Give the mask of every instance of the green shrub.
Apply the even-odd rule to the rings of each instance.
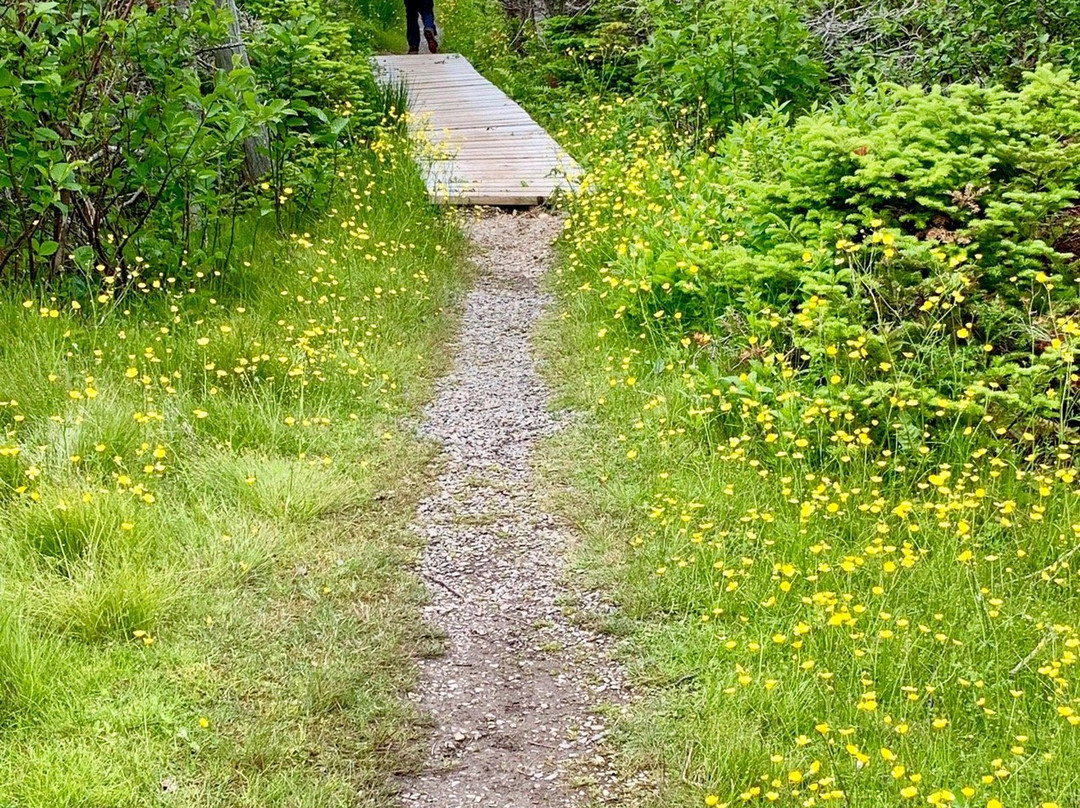
[[[553,87],[566,83],[581,85],[587,92],[627,92],[632,90],[636,76],[637,48],[638,44],[634,27],[628,22],[611,18],[595,8],[589,12],[575,15],[556,15],[544,19],[541,24],[536,49],[543,67],[544,83]]]
[[[979,256],[977,273],[982,290],[1017,301],[1014,275],[1029,279],[1035,272],[1066,273],[1073,258],[1048,243],[1057,216],[1069,210],[1080,186],[1077,144],[1072,140],[1080,130],[1080,87],[1065,73],[1043,68],[1029,76],[1020,92],[956,84],[947,92],[897,88],[868,99],[854,99],[833,111],[807,116],[795,122],[787,150],[777,155],[773,169],[745,182],[748,241],[761,253],[780,249],[786,243],[815,248],[833,244],[839,236],[856,237],[856,229],[879,217],[903,241],[898,266],[927,275],[935,265],[934,251]],[[800,272],[800,285],[806,286],[807,273]]]
[[[581,201],[584,207],[612,206],[603,216],[616,223],[634,212],[603,268],[610,301],[635,325],[709,346],[694,361],[691,408],[708,413],[723,433],[743,434],[746,412],[717,410],[710,390],[731,390],[773,413],[754,428],[800,430],[804,411],[834,411],[896,450],[913,451],[933,442],[956,452],[958,431],[976,440],[984,417],[996,419],[994,439],[1008,436],[1047,451],[1080,428],[1080,378],[1075,371],[1074,352],[1080,348],[1076,257],[1080,220],[1075,204],[1080,186],[1080,86],[1065,73],[1043,68],[1029,75],[1020,91],[954,85],[948,92],[892,88],[789,121],[781,111],[742,123],[718,146],[716,159],[701,153],[685,160],[665,147],[663,137],[641,137],[628,161],[610,161],[612,195]]]
[[[673,121],[694,131],[711,129],[721,131],[746,116],[753,115],[774,104],[788,104],[792,110],[803,110],[822,95],[824,71],[816,57],[815,42],[800,18],[796,6],[786,0],[766,4],[749,0],[709,0],[699,3],[675,4],[661,0],[646,3],[651,34],[640,52],[639,77],[641,90]]]
[[[336,152],[347,143],[350,129],[364,137],[378,124],[377,95],[367,58],[371,46],[357,30],[326,5],[280,0],[251,3],[250,8],[266,17],[245,32],[251,64],[235,58],[232,70],[214,67],[214,58],[232,38],[228,14],[213,0],[194,0],[185,4],[36,4],[24,13],[17,4],[0,10],[0,149],[8,158],[0,169],[0,269],[8,278],[62,282],[65,294],[86,301],[101,289],[103,276],[124,280],[153,272],[182,276],[200,263],[229,263],[238,217],[254,205],[262,184],[267,208],[289,206],[299,216],[328,201],[340,163]],[[260,163],[269,159],[271,174]]]
[[[308,3],[297,0],[270,0],[250,4],[265,22],[254,35],[250,51],[253,68],[259,84],[270,96],[287,100],[291,110],[291,128],[304,130],[318,137],[333,129],[335,120],[347,115],[354,127],[358,126],[361,134],[368,134],[378,122],[372,103],[378,92],[367,57],[370,49],[357,32],[355,25],[335,14],[331,7],[321,2]]]
[[[126,6],[91,2],[10,4],[0,10],[0,151],[7,156],[0,173],[0,269],[8,278],[55,279],[69,273],[73,292],[88,292],[100,283],[87,277],[142,272],[147,264],[171,271],[179,269],[192,231],[199,223],[226,215],[240,200],[225,184],[237,179],[243,159],[242,142],[283,112],[284,103],[259,104],[251,71],[243,68],[202,77],[196,67],[205,43],[228,42],[227,22],[212,0],[193,0],[183,14],[174,4]]]

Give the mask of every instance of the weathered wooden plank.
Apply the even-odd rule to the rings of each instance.
[[[566,173],[569,167],[538,159],[526,160],[517,160],[510,158],[487,160],[433,160],[425,164],[427,170],[460,171],[466,168],[474,172],[486,172],[511,177],[514,182],[521,176],[560,176]]]
[[[432,200],[439,203],[465,205],[538,205],[557,192],[573,192],[581,168],[524,110],[474,70],[467,60],[456,54],[380,56],[373,58],[379,80],[388,85],[403,84],[408,94],[408,128],[418,145],[417,156]]]
[[[421,108],[410,111],[410,121],[419,121],[431,120],[435,125],[445,126],[458,119],[470,119],[478,121],[503,122],[508,121],[520,122],[526,126],[535,124],[529,116],[519,107],[503,105],[490,105],[476,104],[474,100],[462,99],[458,105],[439,108]]]
[[[573,161],[555,151],[539,149],[523,150],[517,142],[509,145],[491,144],[481,147],[468,144],[453,146],[449,145],[424,155],[430,161],[494,161],[498,160],[561,163],[572,169],[574,165]]]
[[[427,104],[423,102],[411,103],[408,117],[415,121],[428,117],[440,117],[448,113],[464,113],[468,112],[507,115],[514,114],[527,116],[520,108],[501,102],[484,103],[473,96],[465,94],[448,97],[444,103],[434,104]]]
[[[505,181],[506,171],[497,169],[484,169],[473,166],[468,166],[463,170],[459,168],[449,169],[429,169],[425,171],[425,177],[441,181],[468,182],[488,182],[497,181],[507,185],[533,184],[540,183],[550,184],[556,186],[563,184],[566,180],[563,176],[551,173],[540,167],[535,168],[530,171],[519,171],[513,181]]]
[[[440,155],[435,159],[425,159],[424,168],[432,169],[458,170],[462,167],[468,167],[480,171],[491,171],[500,172],[513,181],[517,181],[519,174],[537,175],[542,174],[562,175],[572,170],[572,166],[560,164],[554,160],[531,159],[523,160],[506,157],[486,160],[472,159],[446,159]]]
[[[434,189],[443,192],[461,192],[482,191],[492,193],[497,192],[505,192],[513,194],[548,195],[561,188],[561,184],[543,181],[528,182],[509,184],[497,179],[492,178],[485,180],[476,180],[465,182],[433,182]]]
[[[550,147],[551,140],[532,133],[526,133],[506,127],[463,127],[450,132],[438,132],[427,130],[415,132],[416,138],[421,144],[425,141],[445,147],[461,143],[497,145],[503,143],[513,144],[520,147],[528,146],[534,150]]]

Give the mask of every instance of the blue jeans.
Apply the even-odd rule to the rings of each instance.
[[[421,34],[418,22],[418,17],[422,18],[424,27],[435,30],[435,21],[433,5],[434,0],[405,0],[408,45],[410,50],[419,50]]]

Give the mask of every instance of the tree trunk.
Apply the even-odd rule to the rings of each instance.
[[[229,42],[214,50],[215,65],[219,69],[229,71],[234,68],[234,57],[238,57],[241,64],[246,67],[250,66],[240,27],[238,11],[234,0],[214,0],[218,8],[226,10],[229,15]],[[257,132],[245,139],[243,144],[244,154],[243,172],[245,180],[251,185],[270,171],[271,165],[269,154],[269,134],[266,126],[261,126]]]

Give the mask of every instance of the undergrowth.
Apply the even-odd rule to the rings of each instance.
[[[52,294],[7,295],[0,305],[4,361],[0,362],[5,487],[0,512],[0,805],[52,807],[63,805],[386,805],[389,773],[417,764],[415,717],[401,696],[412,675],[401,655],[422,650],[426,641],[415,612],[424,592],[406,570],[417,548],[406,527],[418,497],[426,452],[396,422],[423,401],[443,362],[458,276],[458,239],[451,220],[436,215],[397,135],[387,134],[340,166],[331,212],[308,230],[252,241],[253,222],[243,222],[235,270],[193,269],[190,283],[145,263],[136,284],[75,302]]]
[[[582,562],[636,622],[633,667],[646,700],[623,730],[628,766],[657,772],[662,784],[657,805],[847,804],[1067,805],[1079,786],[1071,761],[1080,750],[1080,702],[1072,675],[1080,643],[1075,556],[1078,544],[1074,343],[1075,273],[1069,237],[1077,179],[1071,172],[1076,84],[1045,68],[1017,93],[957,87],[941,94],[897,89],[788,121],[782,113],[748,120],[706,152],[656,131],[619,129],[619,101],[580,122],[587,191],[569,204],[552,375],[568,405],[590,412],[589,424],[552,450],[582,495],[567,507],[585,524],[593,546]],[[1020,137],[996,136],[1022,120],[1029,123]],[[1030,170],[1009,168],[1030,159],[1040,165],[1034,186]],[[972,129],[952,139],[948,127]]]

